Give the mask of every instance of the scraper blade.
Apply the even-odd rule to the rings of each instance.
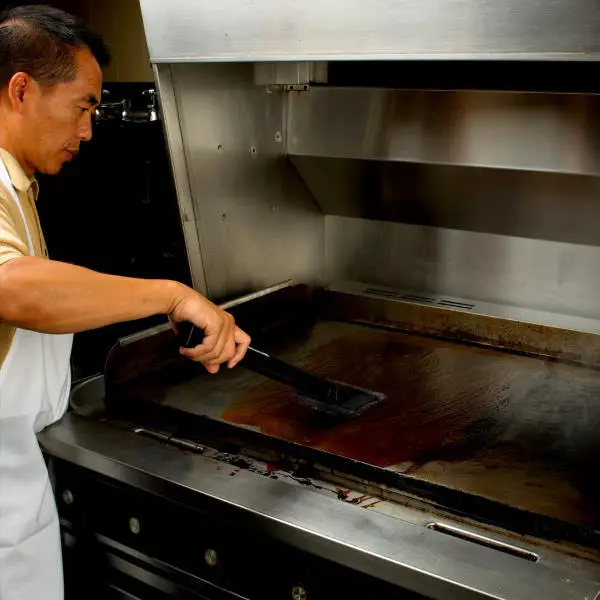
[[[262,375],[294,388],[298,393],[296,399],[298,403],[311,408],[320,413],[343,419],[352,419],[359,416],[369,409],[386,400],[386,396],[382,393],[354,386],[320,377],[292,365],[254,348],[250,347],[240,365]],[[189,348],[202,344],[204,337],[204,333],[189,323],[178,323],[178,338],[181,346]]]

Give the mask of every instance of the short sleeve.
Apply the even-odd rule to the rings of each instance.
[[[21,218],[15,203],[4,186],[0,183],[0,265],[5,263],[12,259],[24,256],[29,255],[25,231],[22,223],[17,220]]]

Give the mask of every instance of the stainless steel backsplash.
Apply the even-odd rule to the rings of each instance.
[[[314,87],[300,93],[276,86],[257,85],[253,63],[172,65],[158,69],[160,87],[167,68],[177,106],[164,117],[179,127],[202,260],[194,268],[201,269],[209,296],[219,298],[270,285],[290,277],[316,284],[342,280],[355,280],[600,320],[600,140],[600,98],[584,94],[407,91],[403,90]]]

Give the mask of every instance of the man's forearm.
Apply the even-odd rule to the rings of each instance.
[[[103,274],[70,264],[31,257],[13,259],[0,267],[0,320],[18,327],[49,333],[72,333],[104,326],[112,323],[142,318],[155,314],[171,313],[184,286],[173,281],[136,279]]]

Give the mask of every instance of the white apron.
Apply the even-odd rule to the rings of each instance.
[[[70,384],[70,355],[73,335],[51,335],[17,329],[9,352],[0,368],[0,600],[63,600],[63,581],[59,526],[54,497],[45,464],[37,440],[36,433],[61,418],[67,407]],[[0,180],[11,193],[18,206],[27,231],[29,252],[34,255],[32,239],[20,202],[4,165],[0,159]]]

